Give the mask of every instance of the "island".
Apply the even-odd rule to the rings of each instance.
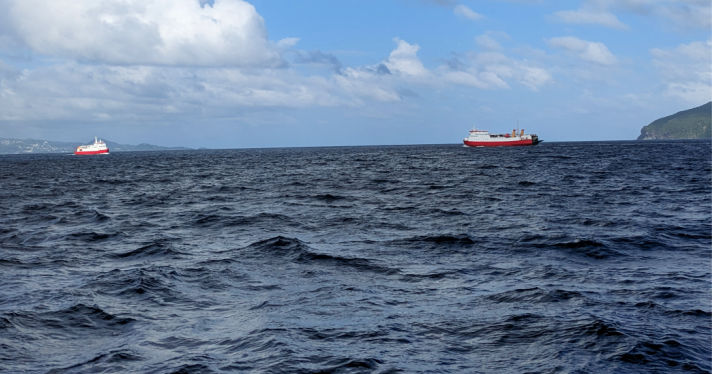
[[[680,139],[711,139],[712,135],[711,129],[712,115],[712,103],[709,102],[698,107],[682,111],[656,120],[641,129],[641,133],[637,140],[657,140]]]
[[[89,144],[94,141],[84,142],[80,141],[72,142],[48,141],[49,140],[30,139],[0,138],[0,154],[16,154],[39,153],[73,153],[77,146],[81,144]],[[151,151],[176,150],[188,150],[192,148],[180,147],[165,147],[143,143],[138,145],[133,145],[121,144],[105,140],[105,141],[111,152]]]

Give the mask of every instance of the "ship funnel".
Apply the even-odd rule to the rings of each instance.
[[[515,137],[516,135],[516,131],[514,128],[512,131],[512,137]]]
[[[524,129],[521,129],[520,136],[524,136]]]

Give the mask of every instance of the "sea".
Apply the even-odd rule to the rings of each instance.
[[[621,142],[545,142],[533,147],[469,148],[458,145],[424,145],[129,152],[94,156],[35,154],[0,156],[0,373],[707,373],[712,371],[712,141],[625,141]]]

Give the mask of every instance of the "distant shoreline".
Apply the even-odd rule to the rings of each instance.
[[[122,153],[159,152],[203,151],[256,150],[300,149],[341,148],[366,148],[389,147],[414,147],[437,146],[448,146],[465,147],[460,143],[422,143],[418,144],[397,144],[331,145],[303,146],[277,146],[255,147],[231,148],[215,148],[163,147],[156,149],[114,150],[110,146],[110,154]],[[544,141],[540,145],[569,143],[580,144],[632,143],[636,144],[653,143],[704,142],[711,142],[713,139],[659,139],[637,140],[621,139],[623,140],[578,140]],[[11,155],[74,155],[71,149],[70,150],[54,151],[6,152],[0,152],[0,156]]]

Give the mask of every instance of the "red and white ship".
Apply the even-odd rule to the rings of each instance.
[[[524,146],[535,145],[540,142],[537,135],[533,134],[526,135],[523,128],[518,135],[514,129],[513,129],[511,134],[491,134],[485,130],[476,130],[474,129],[469,131],[469,136],[463,139],[463,143],[467,146],[476,147],[512,146]]]
[[[96,136],[93,144],[85,145],[81,145],[76,148],[74,154],[79,155],[87,155],[104,154],[108,154],[109,150],[105,142],[98,140]]]

